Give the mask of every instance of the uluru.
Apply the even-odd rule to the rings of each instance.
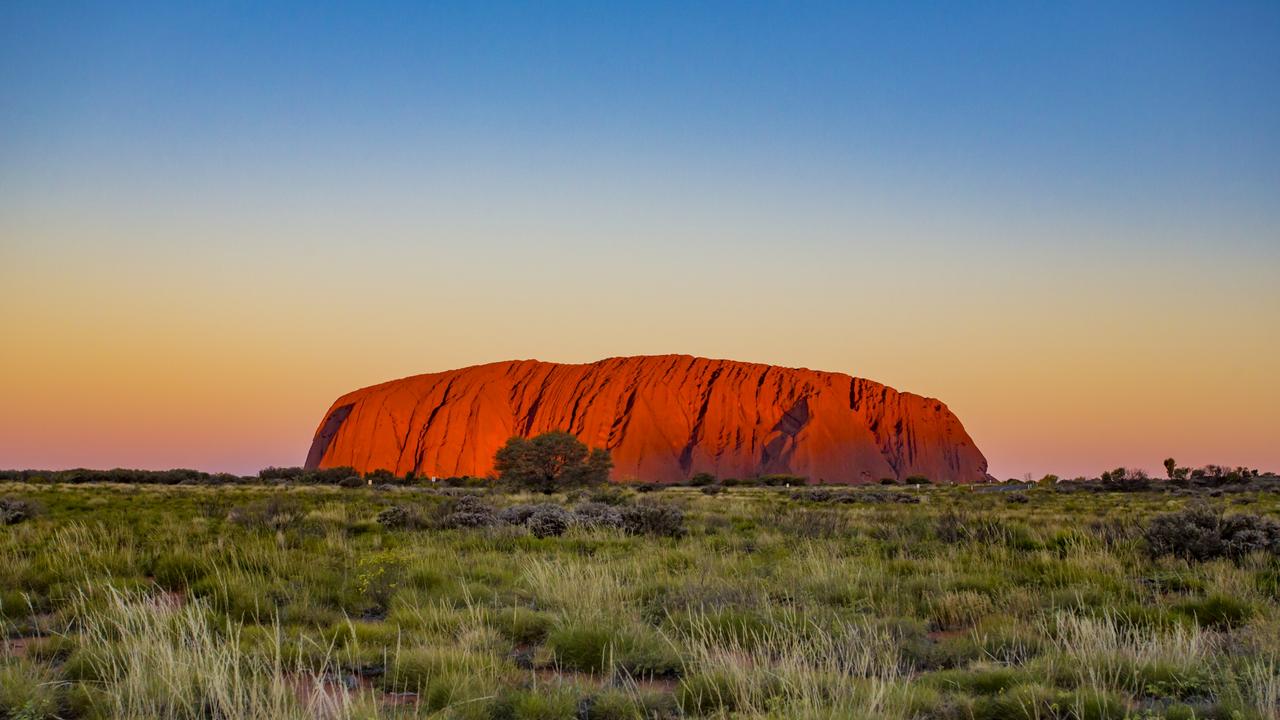
[[[933,482],[975,482],[987,480],[987,461],[955,415],[939,400],[899,391],[876,382],[839,373],[679,355],[611,358],[583,365],[522,360],[500,362],[404,378],[356,390],[336,399],[319,424],[305,463],[308,468],[351,466],[364,473],[383,468],[399,474],[440,477],[490,475],[496,450],[512,436],[531,436],[551,430],[566,430],[591,447],[607,448],[614,461],[611,480],[672,483],[699,473],[741,478],[778,474],[802,476],[814,483],[867,483],[923,476]]]

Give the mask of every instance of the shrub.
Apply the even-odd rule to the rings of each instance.
[[[580,525],[589,528],[601,528],[614,529],[622,527],[622,512],[612,505],[600,502],[588,502],[578,505],[573,512],[573,521]]]
[[[1227,556],[1233,558],[1239,558],[1257,551],[1266,551],[1280,556],[1280,523],[1264,516],[1248,514],[1226,515],[1222,520],[1220,530]]]
[[[1131,470],[1121,467],[1101,474],[1101,489],[1118,492],[1136,492],[1148,490],[1152,487],[1152,482],[1145,472],[1141,470]]]
[[[754,483],[760,485],[768,487],[778,487],[796,485],[805,485],[808,481],[807,477],[785,474],[773,474],[761,476],[755,479]]]
[[[562,507],[553,503],[542,503],[538,504],[518,504],[502,509],[496,516],[498,522],[510,525],[525,526],[537,537],[542,538],[562,535],[574,521],[574,517]]]
[[[365,478],[366,484],[381,485],[387,485],[404,484],[406,480],[387,469],[383,468],[379,468],[365,474]]]
[[[800,501],[817,502],[829,502],[840,499],[842,495],[847,495],[848,493],[838,491],[828,488],[802,488],[792,492],[791,497],[796,500]]]
[[[623,507],[621,511],[623,528],[628,534],[639,535],[652,535],[670,537],[682,537],[685,533],[683,510],[668,504],[645,502]]]
[[[24,521],[40,513],[41,509],[35,502],[17,498],[7,497],[0,499],[0,524],[7,525],[13,525]]]
[[[1280,554],[1280,523],[1259,515],[1242,515],[1224,516],[1205,506],[1195,506],[1181,511],[1155,516],[1146,530],[1145,536],[1150,554],[1154,557],[1169,555],[1192,561],[1203,561],[1223,557],[1238,559],[1252,552],[1263,551]]]
[[[492,513],[462,511],[449,514],[445,517],[442,524],[445,529],[470,529],[491,527],[497,524],[496,516]]]
[[[716,477],[714,474],[706,472],[700,472],[695,474],[689,479],[688,484],[694,487],[699,487],[711,485],[716,482]]]
[[[450,529],[491,527],[499,523],[499,519],[493,507],[475,495],[463,495],[454,501],[441,521],[442,527]]]
[[[304,468],[295,466],[291,467],[281,467],[269,466],[260,470],[258,474],[259,478],[265,480],[300,480],[307,472]]]
[[[412,507],[403,505],[397,505],[381,510],[376,517],[376,522],[383,527],[391,529],[413,528],[421,526],[422,522],[416,509]]]
[[[527,520],[526,524],[530,531],[535,537],[542,538],[560,536],[568,529],[572,520],[570,514],[559,505],[545,504],[536,508]]]
[[[498,518],[500,522],[511,525],[524,525],[528,520],[538,506],[534,504],[517,504],[502,509],[498,514]]]

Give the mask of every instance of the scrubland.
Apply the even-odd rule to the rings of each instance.
[[[413,487],[85,485],[0,483],[13,523],[0,528],[0,718],[871,718],[965,720],[1156,718],[1274,719],[1280,711],[1280,559],[1269,522],[1280,517],[1280,496],[1257,488],[1228,493],[1070,492],[1049,485],[1008,492],[991,488],[676,488],[652,493],[611,487],[550,496]]]

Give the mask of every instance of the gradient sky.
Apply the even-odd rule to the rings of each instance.
[[[946,401],[1002,476],[1092,474],[1119,464],[1159,469],[1162,458],[1280,468],[1280,3],[1251,3],[736,3],[156,3],[0,3],[0,467],[191,467],[242,472],[301,462],[320,416],[339,393],[396,377],[509,358],[583,362],[616,355],[677,352],[848,372]]]

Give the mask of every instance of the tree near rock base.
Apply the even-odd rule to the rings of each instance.
[[[590,449],[570,433],[557,430],[544,433],[532,438],[512,437],[495,455],[495,468],[501,479],[516,485],[548,494],[563,489],[605,483],[613,465],[609,453],[603,449]]]

